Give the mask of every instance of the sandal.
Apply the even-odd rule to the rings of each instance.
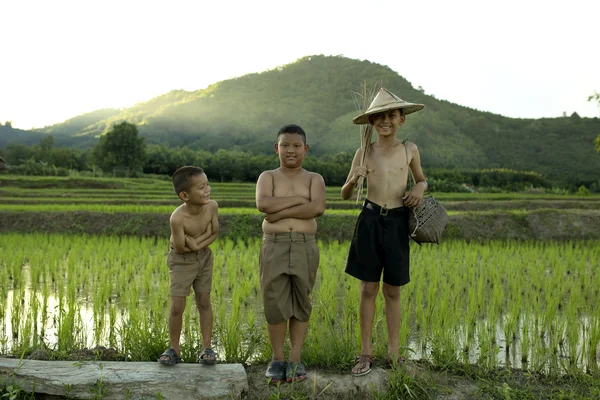
[[[269,365],[265,375],[268,380],[270,384],[275,384],[280,383],[285,381],[286,367],[286,363],[283,361],[271,361]]]
[[[199,359],[200,363],[206,365],[214,365],[217,361],[217,354],[210,348],[205,348],[201,354],[200,353]]]
[[[306,370],[302,362],[288,362],[287,365],[285,374],[287,383],[297,382],[301,381],[305,379],[307,374]]]
[[[174,365],[178,363],[181,363],[182,361],[181,357],[177,354],[173,348],[170,348],[166,350],[159,356],[158,362],[163,365],[170,365],[168,366]],[[170,357],[167,359],[163,359],[163,357]]]
[[[363,354],[355,358],[355,365],[352,371],[353,375],[357,377],[359,376],[363,376],[371,372],[373,364],[373,359],[372,355]],[[359,372],[355,372],[356,369]]]

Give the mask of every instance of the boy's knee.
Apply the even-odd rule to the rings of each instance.
[[[185,309],[185,301],[183,302],[176,302],[172,301],[171,304],[170,311],[170,315],[174,317],[181,317]]]
[[[196,303],[199,310],[204,311],[205,311],[211,308],[210,295],[209,291],[206,293],[196,293]]]
[[[384,296],[387,300],[396,301],[400,300],[400,288],[399,286],[395,286],[384,284],[382,288],[382,293],[383,291]]]
[[[362,281],[361,284],[361,296],[369,298],[376,297],[379,291],[379,282],[370,282]]]

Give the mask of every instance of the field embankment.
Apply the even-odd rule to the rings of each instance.
[[[547,210],[547,209],[521,212],[462,212],[450,214],[450,221],[443,238],[471,240],[531,239],[544,240],[600,239],[600,210]],[[0,211],[0,232],[32,233],[36,232],[57,233],[159,236],[169,236],[169,213],[108,212],[71,211],[67,212],[46,212],[42,211],[20,212]],[[219,216],[221,236],[233,238],[260,237],[262,216],[258,213],[250,214],[223,214]],[[323,240],[350,240],[353,232],[356,215],[333,214],[322,216],[319,220],[319,237]]]
[[[168,179],[145,178],[135,179],[109,178],[37,177],[9,176],[3,176],[0,188],[0,232],[13,232],[30,233],[35,232],[162,236],[169,236],[168,218],[171,211],[180,204]],[[515,239],[556,240],[600,238],[600,196],[570,196],[547,193],[434,193],[450,214],[450,223],[445,233],[445,238],[472,240]],[[220,212],[221,236],[235,238],[260,237],[262,216],[254,206],[255,185],[250,183],[211,183],[212,189],[211,197],[219,202]],[[327,212],[319,220],[319,237],[324,240],[350,240],[360,207],[354,200],[341,201],[339,187],[327,187]]]

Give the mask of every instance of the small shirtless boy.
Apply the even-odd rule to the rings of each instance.
[[[306,370],[301,361],[301,353],[307,332],[308,322],[312,308],[310,294],[314,285],[319,262],[319,253],[315,239],[317,224],[315,218],[323,214],[325,209],[325,182],[319,174],[310,172],[302,168],[303,159],[309,148],[306,142],[306,135],[302,128],[296,125],[286,125],[278,132],[277,141],[274,148],[279,157],[280,167],[274,170],[265,171],[259,176],[256,191],[257,208],[266,215],[262,224],[263,236],[260,254],[260,279],[265,316],[267,321],[269,338],[273,353],[266,374],[271,383],[299,381],[306,377]],[[287,364],[285,360],[284,345],[288,325],[289,325],[291,349]]]
[[[217,202],[210,199],[211,188],[203,169],[195,166],[184,166],[175,171],[173,178],[173,185],[176,193],[183,202],[171,215],[170,220],[171,235],[170,240],[170,250],[167,262],[170,273],[170,287],[171,305],[168,323],[171,347],[160,356],[159,363],[166,365],[173,365],[182,361],[180,355],[180,337],[182,325],[182,318],[190,288],[194,289],[196,306],[199,312],[203,346],[203,350],[200,356],[200,362],[206,364],[216,364],[216,354],[211,347],[213,323],[213,315],[210,298],[212,282],[213,255],[209,245],[216,239],[219,230]]]
[[[383,291],[388,335],[388,362],[392,364],[404,361],[399,355],[400,302],[400,287],[409,283],[409,256],[408,207],[418,206],[428,185],[421,167],[419,151],[415,143],[399,141],[396,137],[396,131],[404,124],[406,115],[421,110],[423,105],[406,102],[382,87],[367,111],[353,119],[354,124],[371,124],[379,136],[371,146],[365,166],[360,166],[362,148],[357,150],[346,182],[341,189],[342,199],[350,199],[360,176],[367,179],[367,196],[357,221],[347,260],[346,272],[361,281],[359,310],[361,341],[361,351],[351,372],[356,376],[365,375],[371,371],[373,364],[371,339],[377,295],[380,287],[380,280],[383,272]],[[409,167],[417,183],[406,193]]]

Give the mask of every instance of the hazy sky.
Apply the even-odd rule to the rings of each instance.
[[[0,8],[0,121],[13,120],[13,126],[25,129],[52,124],[98,108],[127,107],[175,89],[199,90],[212,83],[253,72],[259,72],[292,62],[309,54],[341,55],[386,65],[429,94],[459,104],[512,117],[534,118],[559,116],[577,111],[581,116],[599,116],[600,110],[586,98],[600,89],[600,36],[597,25],[600,12],[600,1],[507,0],[379,1],[277,0],[144,1],[82,0],[1,0]]]

